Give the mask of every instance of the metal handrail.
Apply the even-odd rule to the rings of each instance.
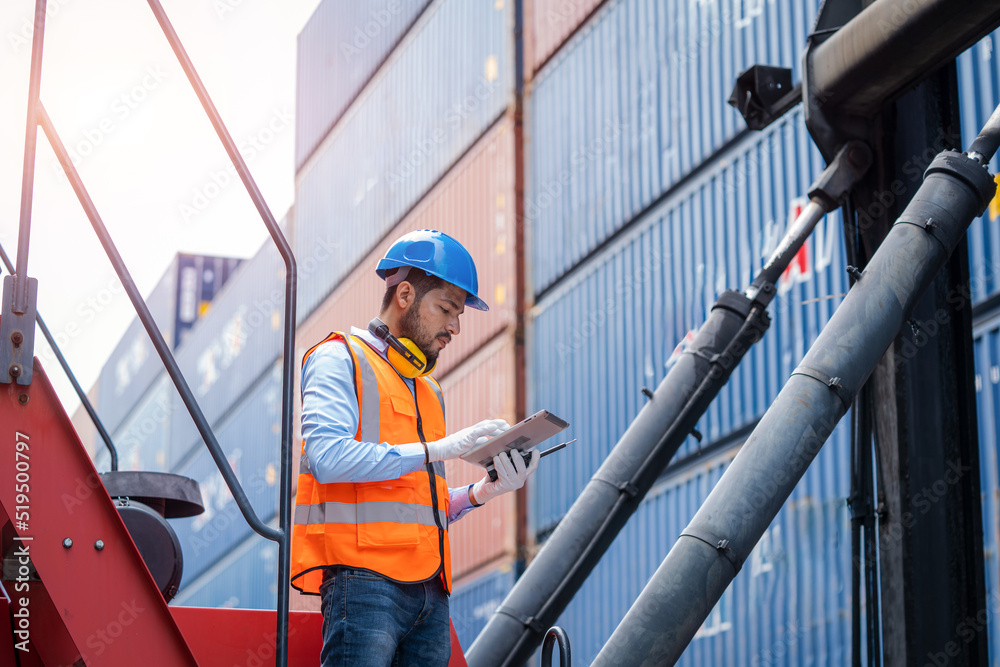
[[[36,0],[26,121],[25,145],[22,172],[22,184],[16,270],[13,274],[13,312],[21,314],[26,313],[28,297],[28,275],[27,271],[33,192],[37,138],[36,104],[39,97],[43,48],[43,41],[46,13],[46,0]]]
[[[108,433],[85,392],[77,380],[54,338],[40,315],[36,311],[36,322],[50,346],[63,370],[81,401],[83,406],[90,417],[110,454],[111,471],[118,471],[118,458],[117,451]],[[14,275],[14,268],[2,245],[0,245],[0,258],[9,274]]]
[[[291,470],[293,451],[292,442],[294,337],[296,320],[297,269],[293,252],[265,201],[236,145],[180,41],[159,0],[148,0],[149,5],[245,186],[284,262],[286,270],[285,287],[282,386],[282,417],[279,525],[277,537],[268,537],[278,543],[279,555],[276,665],[285,665],[287,661],[287,637],[289,606],[291,508]],[[213,451],[213,456],[224,473],[223,462],[228,466],[228,462]],[[257,530],[262,536],[269,536]]]
[[[558,644],[560,651],[560,667],[571,667],[571,649],[569,637],[563,628],[559,626],[554,626],[547,631],[542,646],[542,654],[540,660],[540,667],[551,667],[553,647]]]
[[[41,66],[46,0],[36,0],[36,6],[26,128],[24,171],[22,176],[21,215],[18,244],[18,261],[14,276],[14,312],[24,312],[27,299],[27,260],[38,125],[42,128],[129,297],[143,325],[247,523],[257,534],[278,543],[279,553],[276,665],[287,665],[290,562],[292,431],[292,397],[297,275],[296,263],[291,249],[193,66],[158,0],[147,0],[150,6],[234,165],[282,257],[286,267],[285,291],[282,390],[282,417],[279,525],[277,529],[267,526],[256,514],[141,295],[40,99]]]

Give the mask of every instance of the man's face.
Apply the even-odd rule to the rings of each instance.
[[[433,289],[424,294],[422,298],[405,310],[399,324],[401,337],[410,338],[427,357],[428,365],[432,366],[436,361],[440,352],[450,341],[452,336],[460,333],[459,319],[464,310],[466,292],[462,289],[447,283],[444,287]]]

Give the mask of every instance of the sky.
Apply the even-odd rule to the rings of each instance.
[[[268,234],[243,185],[225,171],[230,161],[145,0],[48,0],[40,97],[141,293],[147,297],[178,252],[239,257],[253,256]],[[320,0],[160,0],[276,219],[280,222],[294,201],[294,142],[296,38]],[[38,279],[38,309],[85,390],[93,386],[105,361],[135,315],[134,310],[43,133],[39,129],[28,275]],[[4,0],[0,5],[0,212],[0,243],[13,261],[17,248],[34,0]],[[80,403],[39,333],[35,350],[71,416]]]

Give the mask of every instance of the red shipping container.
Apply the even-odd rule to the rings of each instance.
[[[514,342],[513,333],[504,333],[448,375],[442,383],[445,399],[447,424],[450,433],[489,418],[504,418],[510,423],[516,422],[515,409],[516,394]],[[456,581],[493,561],[516,553],[516,513],[515,494],[511,493],[495,498],[485,505],[470,512],[449,528],[451,547],[453,576]],[[474,483],[482,479],[485,473],[481,467],[459,460],[446,461],[446,472],[449,486],[453,488]]]
[[[487,313],[467,309],[461,320],[462,329],[439,360],[434,376],[440,379],[499,332],[515,324],[515,284],[514,136],[513,125],[508,115],[477,142],[472,148],[335,290],[298,329],[297,343],[302,353],[335,330],[348,331],[352,325],[363,328],[378,314],[385,287],[375,273],[375,265],[395,239],[410,231],[430,228],[448,233],[464,244],[475,260],[479,279],[479,294],[491,307]]]
[[[525,46],[526,78],[530,80],[539,69],[601,4],[605,0],[536,0],[525,4],[525,15],[526,31]]]

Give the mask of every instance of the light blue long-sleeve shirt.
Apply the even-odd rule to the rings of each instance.
[[[358,441],[354,437],[358,430],[359,410],[353,375],[353,362],[347,347],[341,344],[325,344],[314,351],[305,362],[302,373],[302,406],[301,429],[305,444],[305,452],[313,475],[319,483],[353,482],[358,483],[397,479],[409,473],[425,469],[423,446],[419,443],[396,445]],[[470,486],[449,489],[449,522],[454,522],[474,507],[469,498]],[[363,339],[385,359],[388,345],[367,331],[352,327],[351,334]],[[414,379],[404,379],[411,391],[415,389]]]

